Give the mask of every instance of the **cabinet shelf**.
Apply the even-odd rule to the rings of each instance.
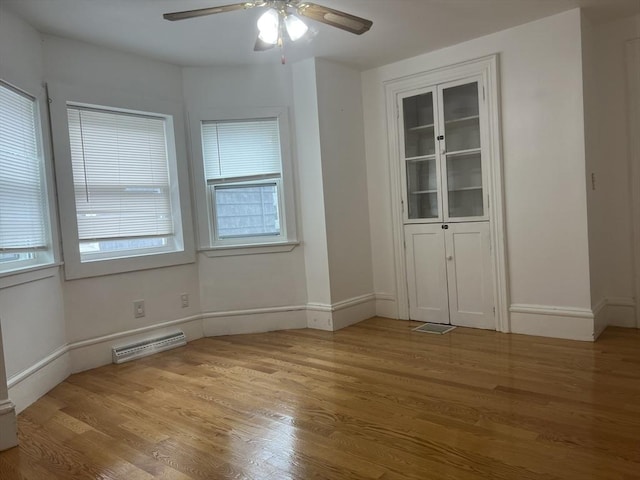
[[[472,155],[481,153],[481,148],[475,148],[471,149],[462,150],[454,151],[447,151],[445,152],[447,156],[461,156]]]
[[[449,192],[453,192],[470,191],[475,191],[482,190],[482,186],[474,186],[470,187],[463,187],[451,189],[450,188]]]
[[[438,190],[436,189],[430,189],[428,190],[414,191],[410,192],[411,195],[428,194],[434,194],[438,192]]]
[[[434,128],[434,124],[428,124],[426,125],[420,125],[408,128],[407,129],[408,132],[419,132],[433,129]]]
[[[435,154],[428,154],[430,155],[425,155],[405,158],[405,161],[410,162],[417,162],[434,160],[435,158]]]
[[[459,123],[469,122],[475,120],[479,120],[479,115],[474,115],[470,116],[462,117],[445,121],[445,124],[449,125]]]

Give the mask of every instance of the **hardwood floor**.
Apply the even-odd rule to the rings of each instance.
[[[0,454],[0,479],[242,479],[284,480],[289,479],[546,479],[640,479],[640,332],[609,328],[595,344],[513,335],[459,328],[443,337],[410,331],[415,323],[375,318],[335,333],[301,330],[200,339],[185,347],[121,365],[111,365],[72,376],[18,416],[20,446]]]

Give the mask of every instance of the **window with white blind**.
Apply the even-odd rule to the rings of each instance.
[[[282,252],[291,251],[298,244],[297,237],[289,118],[287,107],[210,108],[193,108],[189,113],[193,179],[193,192],[196,205],[199,250],[209,257]]]
[[[68,105],[67,112],[79,249],[81,262],[86,262],[175,251],[181,249],[176,232],[176,212],[174,205],[170,159],[173,153],[169,151],[167,137],[171,130],[167,128],[167,116],[128,112],[76,105]]]
[[[201,125],[202,147],[205,177],[209,196],[214,243],[223,244],[238,243],[282,236],[281,214],[282,210],[282,168],[279,126],[277,117],[236,121],[204,121]]]
[[[40,135],[37,104],[34,98],[0,81],[0,273],[17,271],[30,267],[53,263],[49,224],[45,174]]]

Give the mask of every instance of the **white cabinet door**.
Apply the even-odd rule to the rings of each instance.
[[[476,328],[495,329],[495,323],[493,309],[493,288],[491,262],[490,237],[489,225],[486,221],[475,223],[450,223],[445,235],[449,309],[450,324]]]
[[[449,324],[449,320],[446,265],[445,254],[445,231],[440,224],[412,224],[405,227],[406,258],[409,296],[410,316],[411,320]]]

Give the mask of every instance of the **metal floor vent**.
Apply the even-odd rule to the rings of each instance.
[[[113,363],[119,364],[125,362],[177,347],[186,345],[186,338],[184,332],[180,331],[174,333],[138,342],[132,344],[112,348],[112,355]]]
[[[457,327],[451,325],[441,324],[426,323],[412,330],[415,331],[427,333],[443,335],[449,332]]]

